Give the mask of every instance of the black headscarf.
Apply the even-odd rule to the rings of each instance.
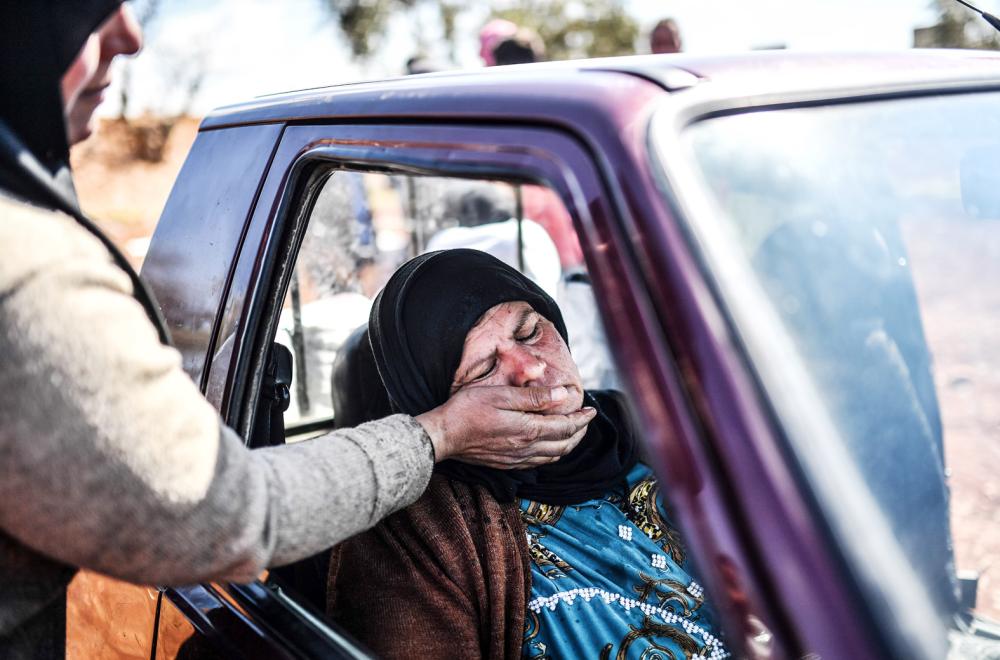
[[[487,310],[503,302],[524,301],[553,324],[565,342],[569,338],[558,306],[543,290],[524,275],[489,254],[477,250],[457,249],[429,253],[416,257],[399,268],[376,299],[370,316],[369,332],[376,364],[395,410],[412,415],[423,414],[448,400],[452,381],[461,360],[466,335]],[[620,482],[639,458],[633,427],[619,394],[608,392],[586,392],[585,403],[598,409],[598,415],[589,426],[587,434],[575,450],[558,462],[534,469],[504,471],[444,460],[435,469],[457,480],[486,486],[499,501],[508,502],[519,497],[556,505],[578,503],[600,496]]]
[[[61,90],[61,79],[90,35],[122,4],[122,0],[18,0],[0,3],[0,193],[41,208],[60,211],[69,215],[101,241],[111,254],[115,262],[130,278],[137,299],[144,308],[164,344],[170,344],[169,332],[153,296],[120,251],[81,211],[73,185],[69,165],[69,149]]]

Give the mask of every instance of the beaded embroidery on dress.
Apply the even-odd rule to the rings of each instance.
[[[678,531],[671,526],[652,470],[640,462],[629,473],[625,484],[602,498],[564,507],[553,507],[522,499],[519,507],[526,526],[532,566],[532,590],[527,612],[523,656],[537,660],[590,657],[624,660],[655,657],[680,659],[691,657],[726,658],[730,656],[719,636],[713,612],[704,601],[704,591],[692,576]]]

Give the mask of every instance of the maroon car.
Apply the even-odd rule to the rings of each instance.
[[[204,121],[157,228],[142,272],[155,290],[188,372],[223,416],[252,446],[300,440],[366,418],[365,398],[337,373],[378,289],[401,262],[426,250],[464,244],[502,252],[561,301],[586,385],[618,387],[628,394],[643,428],[645,446],[724,628],[727,647],[740,656],[768,658],[885,658],[1000,657],[1000,585],[1000,92],[1000,59],[973,52],[914,52],[895,54],[843,55],[757,53],[727,57],[642,57],[544,64],[413,77],[282,94],[219,110]],[[117,585],[123,600],[145,601],[145,615],[119,618],[139,632],[126,657],[365,657],[365,651],[323,616],[327,568],[322,555],[273,571],[252,585],[209,584],[155,592]]]

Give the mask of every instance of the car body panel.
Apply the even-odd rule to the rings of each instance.
[[[127,583],[90,571],[80,570],[67,588],[66,637],[66,660],[148,660],[154,643],[156,605],[159,594],[155,588]]]
[[[220,300],[226,291],[233,259],[236,253],[261,180],[280,132],[280,127],[243,128],[199,134],[180,173],[163,212],[143,266],[142,275],[155,291],[175,344],[181,352],[184,368],[196,383],[201,383]]]
[[[204,119],[202,130],[232,126],[314,120],[365,122],[397,118],[459,119],[463,118],[546,121],[563,123],[586,107],[613,114],[624,97],[624,75],[655,81],[666,90],[708,86],[725,96],[810,90],[830,92],[840,89],[922,84],[939,88],[951,84],[996,80],[1000,73],[1000,57],[987,51],[951,51],[917,50],[893,52],[841,53],[768,51],[712,56],[677,55],[641,56],[533,64],[468,71],[435,73],[373,82],[356,83],[264,96],[249,102],[220,108]]]

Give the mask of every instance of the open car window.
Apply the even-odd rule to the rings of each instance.
[[[484,180],[333,170],[314,194],[299,201],[309,214],[280,313],[275,340],[291,352],[293,363],[289,408],[284,414],[285,442],[302,441],[335,427],[352,426],[386,414],[385,407],[372,397],[371,384],[344,378],[375,298],[394,271],[408,259],[429,251],[462,247],[487,251],[529,276],[558,302],[569,332],[571,351],[587,389],[619,389],[621,385],[610,352],[578,240],[566,207],[555,193],[541,185]],[[325,612],[329,550],[295,564],[271,570],[265,585],[291,604],[307,604],[317,612]]]
[[[415,255],[434,250],[463,247],[485,250],[528,275],[559,302],[570,330],[570,347],[588,388],[618,388],[619,382],[612,363],[577,239],[568,213],[559,198],[545,186],[495,181],[337,170],[332,172],[312,199],[302,201],[312,205],[279,320],[275,341],[288,348],[293,358],[293,378],[289,391],[290,405],[284,416],[288,442],[307,437],[321,429],[364,421],[365,412],[357,410],[346,383],[337,384],[337,363],[350,358],[344,351],[357,343],[357,330],[366,325],[374,297],[398,266]],[[344,407],[338,420],[338,404]]]
[[[807,483],[829,521],[833,535],[871,603],[886,603],[872,613],[877,621],[903,608],[933,634],[950,635],[954,650],[975,642],[960,632],[992,630],[1000,615],[1000,511],[996,475],[1000,474],[1000,286],[1000,145],[986,137],[1000,134],[1000,96],[986,93],[785,109],[717,117],[693,125],[684,136],[705,191],[691,228],[716,278],[720,292]]]

